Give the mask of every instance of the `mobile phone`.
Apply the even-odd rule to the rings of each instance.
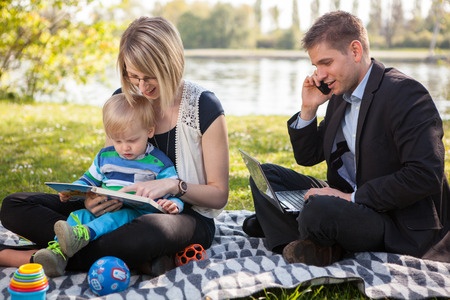
[[[329,94],[331,90],[326,83],[323,82],[325,81],[321,81],[320,84],[320,86],[316,86],[324,95],[328,95]]]

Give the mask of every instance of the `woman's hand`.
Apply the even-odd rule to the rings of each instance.
[[[160,205],[160,206],[170,214],[178,214],[179,212],[178,206],[172,201],[167,199],[161,199],[156,202]]]
[[[88,192],[84,203],[87,210],[88,210],[94,215],[97,217],[102,215],[108,212],[111,212],[119,210],[122,206],[124,204],[120,201],[115,199],[108,200],[106,196],[97,195],[97,194],[90,192]]]
[[[174,195],[178,193],[178,180],[172,179],[166,178],[168,179],[162,179],[154,180],[143,182],[138,182],[128,186],[124,187],[118,191],[123,192],[135,192],[139,196],[143,196],[152,199],[159,199],[164,197],[165,195],[170,194]]]

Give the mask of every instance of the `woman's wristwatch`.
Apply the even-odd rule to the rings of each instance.
[[[173,196],[178,198],[184,195],[187,191],[187,183],[184,181],[180,179],[178,179],[179,183],[178,181],[178,190],[179,190],[177,194]]]

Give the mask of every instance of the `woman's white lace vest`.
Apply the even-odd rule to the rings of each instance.
[[[202,87],[189,81],[185,81],[177,123],[175,144],[176,162],[177,170],[179,177],[189,183],[206,184],[206,178],[203,160],[202,143],[201,145],[202,135],[200,130],[199,109],[199,101],[200,95],[206,90]],[[218,210],[196,206],[192,206],[193,210],[207,217],[213,218],[220,214],[222,209]]]

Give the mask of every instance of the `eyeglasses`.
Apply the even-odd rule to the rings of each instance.
[[[155,78],[148,77],[140,78],[136,76],[132,76],[126,75],[126,77],[130,82],[132,84],[137,86],[141,85],[140,84],[141,79],[144,83],[144,85],[147,85],[151,83],[149,82]]]

